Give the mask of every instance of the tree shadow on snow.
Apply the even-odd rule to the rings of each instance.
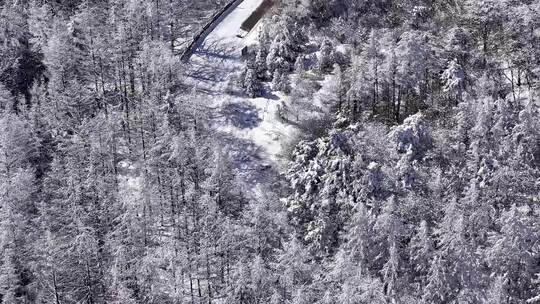
[[[265,88],[262,90],[261,97],[262,97],[266,99],[272,100],[276,101],[280,99],[277,95],[275,95],[269,88]]]
[[[221,113],[229,123],[238,128],[244,129],[257,127],[263,120],[260,118],[258,109],[251,105],[243,103],[232,103],[223,107]]]
[[[229,45],[225,42],[220,40],[214,41],[206,42],[200,45],[194,53],[199,55],[208,57],[212,57],[223,60],[232,60],[239,59],[235,55],[235,51],[236,47],[233,45]]]
[[[227,149],[235,168],[239,170],[239,177],[249,185],[254,185],[260,183],[268,185],[273,185],[280,182],[279,174],[275,166],[267,161],[261,155],[262,152],[260,148],[250,140],[237,137],[231,134],[224,132],[218,132],[217,137],[220,142]]]

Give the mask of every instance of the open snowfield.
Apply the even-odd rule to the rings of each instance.
[[[277,93],[268,93],[263,97],[254,99],[238,94],[232,95],[226,93],[226,84],[228,76],[241,70],[244,66],[241,56],[241,52],[244,47],[255,43],[262,25],[260,21],[250,33],[242,33],[241,25],[261,4],[264,0],[244,0],[219,23],[197,48],[187,64],[187,73],[189,81],[196,87],[197,100],[208,101],[205,105],[210,108],[213,127],[222,144],[226,146],[236,164],[240,174],[249,189],[259,193],[260,184],[272,185],[279,173],[283,171],[283,143],[287,143],[294,135],[296,131],[294,127],[278,119],[277,111],[284,99]],[[236,37],[240,33],[244,34],[244,38]]]

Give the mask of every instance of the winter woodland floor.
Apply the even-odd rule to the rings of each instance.
[[[268,90],[264,97],[252,99],[242,95],[227,93],[226,85],[228,76],[241,70],[244,64],[241,58],[241,50],[246,46],[256,43],[258,33],[261,25],[256,25],[253,30],[242,38],[237,36],[241,31],[241,25],[261,4],[264,0],[244,0],[237,7],[221,20],[209,35],[200,44],[188,62],[186,73],[188,79],[195,87],[195,99],[204,103],[210,108],[210,115],[213,128],[217,134],[221,144],[230,154],[249,192],[256,196],[263,195],[265,187],[277,187],[278,177],[282,169],[282,156],[283,144],[287,142],[294,136],[295,128],[281,121],[277,114],[278,108],[282,101],[281,97]]]

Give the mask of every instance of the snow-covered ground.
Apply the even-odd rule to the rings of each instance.
[[[268,186],[273,187],[284,167],[283,150],[283,145],[292,139],[296,131],[294,127],[283,122],[278,118],[277,111],[284,98],[278,93],[268,93],[265,97],[252,99],[244,96],[226,94],[226,84],[228,76],[239,71],[244,68],[244,63],[241,58],[241,51],[245,46],[256,43],[261,26],[261,22],[249,33],[242,33],[240,28],[242,23],[260,6],[263,0],[244,0],[220,22],[198,47],[187,64],[187,72],[188,80],[196,89],[197,100],[209,101],[207,105],[211,110],[210,114],[213,127],[222,144],[227,147],[238,168],[240,176],[254,195],[258,195]],[[243,34],[244,38],[239,38],[237,34]]]
[[[227,16],[223,20],[207,37],[205,40],[206,43],[230,44],[232,46],[240,46],[244,45],[245,40],[236,36],[241,32],[240,28],[242,23],[263,3],[263,0],[244,0]],[[237,47],[234,51],[239,51]]]

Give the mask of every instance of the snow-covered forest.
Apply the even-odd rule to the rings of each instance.
[[[184,304],[333,304],[478,303],[495,304],[540,303],[540,0],[69,0],[0,0],[0,304]]]

